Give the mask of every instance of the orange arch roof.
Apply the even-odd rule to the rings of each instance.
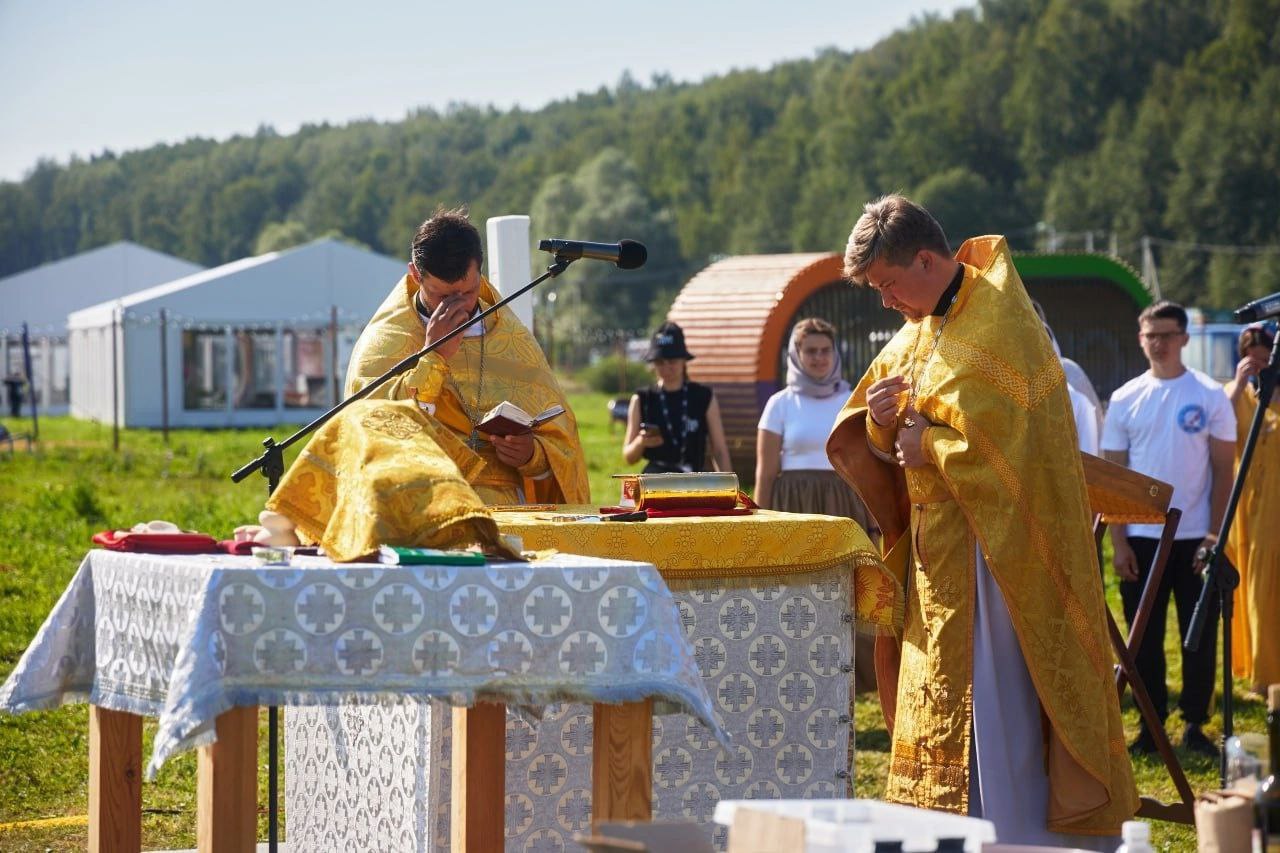
[[[777,359],[789,330],[786,326],[805,299],[824,286],[841,279],[842,257],[829,253],[753,255],[728,257],[705,268],[683,287],[667,316],[683,328],[688,348],[697,358],[688,365],[691,377],[707,383],[752,383],[777,380]]]

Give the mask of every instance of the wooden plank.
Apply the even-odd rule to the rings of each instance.
[[[89,775],[88,848],[91,853],[137,853],[141,848],[142,717],[90,705],[89,720]]]
[[[1127,523],[1164,524],[1166,511],[1171,501],[1173,487],[1166,483],[1147,477],[1124,466],[1118,465],[1087,453],[1080,453],[1092,512],[1103,515],[1108,524]]]
[[[728,840],[728,853],[773,853],[777,851],[805,850],[806,825],[804,820],[767,811],[739,807],[735,812]]]
[[[219,715],[216,721],[216,743],[198,750],[197,786],[197,849],[202,853],[252,853],[256,848],[257,813],[258,706],[235,707]]]
[[[471,708],[454,708],[452,714],[451,850],[455,853],[485,853],[502,850],[504,846],[505,755],[505,705],[493,703],[479,703]]]
[[[593,714],[593,785],[592,814],[594,822],[613,820],[650,820],[652,815],[652,700],[614,705],[595,704]]]

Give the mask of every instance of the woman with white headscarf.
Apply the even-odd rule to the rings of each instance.
[[[842,377],[842,360],[835,343],[835,328],[827,321],[810,317],[794,325],[787,353],[787,386],[768,399],[758,424],[756,473],[754,499],[761,507],[783,511],[824,514],[853,518],[876,540],[879,532],[858,495],[834,472],[826,453],[826,441],[838,415],[848,398],[852,387]],[[860,636],[856,647],[855,682],[858,692],[875,689],[871,642]]]
[[[835,329],[825,320],[810,318],[799,321],[793,328],[787,354],[787,386],[768,399],[758,424],[756,476],[754,498],[761,507],[797,512],[817,513],[852,517],[867,527],[867,514],[853,490],[835,474],[824,448],[831,429],[851,390],[841,375],[841,357],[835,346]]]

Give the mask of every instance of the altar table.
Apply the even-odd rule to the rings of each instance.
[[[655,564],[677,599],[682,629],[692,647],[698,671],[734,744],[725,749],[701,720],[681,714],[653,719],[653,812],[655,819],[693,819],[722,847],[726,832],[710,820],[719,799],[847,797],[852,763],[850,698],[855,594],[861,598],[858,610],[887,621],[902,601],[885,594],[887,571],[861,527],[846,518],[761,511],[749,516],[652,519],[645,522],[552,521],[556,512],[495,512],[501,532],[521,536],[525,549],[550,549],[611,559],[635,559]],[[426,797],[427,812],[417,815],[406,850],[446,849],[450,835],[450,771],[453,754],[449,718],[424,705],[413,708],[301,709],[286,717],[286,784],[290,831],[295,830],[293,814],[315,800],[327,778],[337,791],[356,783],[333,770],[339,759],[329,744],[342,737],[370,773],[363,780],[369,801]],[[556,702],[538,719],[511,717],[507,721],[506,851],[575,849],[573,833],[589,831],[595,812],[588,781],[592,764],[592,711],[587,707]],[[397,771],[376,757],[387,740],[415,743],[412,756],[397,756]],[[590,512],[590,507],[567,507],[566,513]]]
[[[180,751],[200,747],[198,837],[201,850],[252,850],[256,828],[257,705],[411,707],[431,697],[452,705],[461,738],[454,782],[467,791],[452,804],[468,849],[492,849],[492,837],[502,838],[501,810],[495,820],[482,796],[494,786],[501,797],[502,753],[492,749],[493,735],[501,739],[503,704],[538,705],[565,700],[600,703],[595,714],[615,740],[609,774],[597,774],[595,795],[625,799],[639,777],[648,791],[648,763],[631,760],[637,734],[648,732],[650,699],[692,713],[726,743],[679,627],[672,595],[651,565],[568,555],[529,563],[401,567],[309,561],[303,565],[264,567],[245,557],[148,555],[93,551],[87,557],[0,692],[0,709],[14,714],[79,701],[91,702],[90,849],[139,849],[141,807],[141,716],[157,717],[158,728],[146,776]],[[365,849],[393,849],[403,842],[394,827],[373,821]],[[576,617],[558,608],[577,578],[592,578],[590,594],[575,596]],[[379,761],[413,756],[411,739],[388,744]],[[317,804],[341,813],[343,801]],[[304,843],[292,849],[329,849]]]

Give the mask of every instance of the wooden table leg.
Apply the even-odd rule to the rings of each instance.
[[[109,710],[91,705],[89,713],[89,829],[88,848],[91,853],[136,853],[141,850],[142,718],[137,715]]]
[[[491,703],[479,703],[471,708],[454,708],[452,712],[451,825],[451,850],[455,853],[486,853],[503,850],[504,845],[505,785],[506,750],[505,745],[506,705]]]
[[[650,820],[652,816],[652,699],[618,705],[595,704],[594,709],[593,746],[592,813],[594,822],[613,820]]]
[[[217,741],[212,745],[198,749],[197,814],[197,848],[200,853],[252,853],[256,848],[257,815],[258,706],[235,707],[220,715],[216,721]]]

